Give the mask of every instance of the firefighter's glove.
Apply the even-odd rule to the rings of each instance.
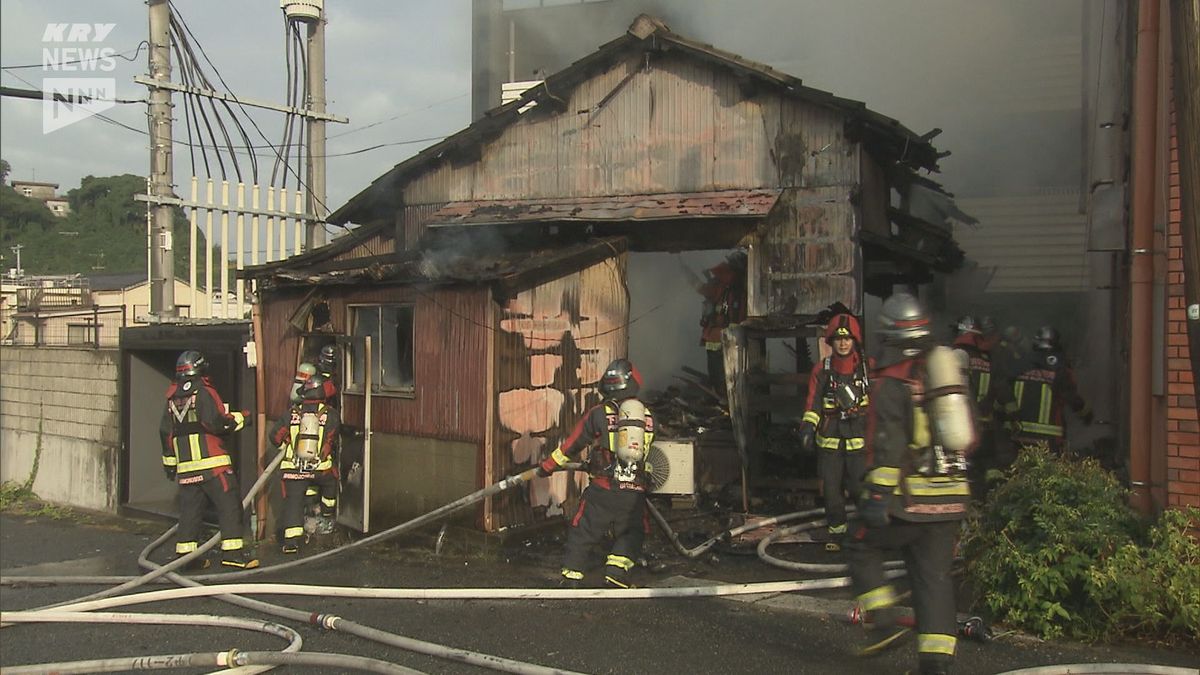
[[[880,528],[885,527],[889,524],[888,507],[889,497],[888,490],[884,487],[871,484],[863,491],[858,508],[862,520],[871,528]]]
[[[801,450],[805,452],[812,452],[815,448],[815,426],[808,422],[804,422],[799,429],[799,442]]]
[[[538,465],[536,472],[537,476],[542,477],[546,477],[550,476],[552,472],[543,465]]]
[[[177,467],[173,466],[164,466],[164,474],[168,480],[174,482],[176,478],[177,472]]]

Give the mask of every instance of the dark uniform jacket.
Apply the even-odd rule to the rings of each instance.
[[[221,437],[241,427],[242,423],[235,415],[226,412],[225,405],[207,377],[171,383],[166,395],[167,401],[160,423],[160,434],[164,467],[174,467],[178,483],[183,484],[202,481],[206,475],[216,475],[232,470],[232,462]]]
[[[924,475],[917,472],[922,456],[932,451],[933,429],[924,407],[923,363],[916,359],[907,358],[875,370],[868,419],[868,447],[872,457],[872,464],[865,481],[875,490],[891,494],[889,513],[897,519],[919,522],[964,519],[970,494],[966,473],[946,475]]]
[[[568,438],[548,457],[542,462],[542,468],[549,473],[567,464],[587,447],[592,447],[588,463],[591,484],[601,489],[645,491],[650,481],[644,461],[632,467],[632,475],[616,475],[617,459],[612,450],[616,444],[619,401],[606,400],[590,409],[577,423]],[[646,407],[645,418],[644,448],[649,448],[653,441],[655,430],[654,418],[650,410]]]
[[[954,348],[966,354],[967,360],[968,383],[981,422],[990,422],[996,406],[1001,378],[993,376],[993,366],[990,352],[986,350],[981,335],[966,333],[955,339]]]
[[[1090,414],[1090,407],[1080,393],[1074,373],[1060,352],[1049,352],[1043,354],[1038,362],[1015,378],[1010,392],[1005,392],[1007,399],[1005,406],[1014,434],[1018,439],[1028,441],[1061,439],[1065,436],[1064,423],[1064,411],[1067,406],[1086,419]]]
[[[867,365],[856,350],[843,358],[835,354],[814,365],[810,374],[805,412],[802,419],[816,428],[815,442],[818,447],[828,450],[860,451],[864,448],[867,423],[867,410],[870,404],[869,384]],[[835,394],[836,388],[847,385],[860,394],[857,403],[847,410]]]

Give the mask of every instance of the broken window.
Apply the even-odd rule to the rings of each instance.
[[[350,372],[347,379],[347,389],[354,391],[363,391],[366,379],[365,337],[370,336],[372,342],[371,367],[372,391],[411,393],[414,389],[414,360],[413,307],[409,305],[350,306],[350,321],[352,328],[352,342],[350,346]]]

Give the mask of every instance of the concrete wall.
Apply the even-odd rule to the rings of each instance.
[[[44,347],[3,346],[0,350],[0,480],[22,483],[31,475],[37,453],[39,420],[42,425],[41,450],[33,491],[42,499],[73,506],[104,511],[115,511],[117,507],[120,438],[119,351]]]

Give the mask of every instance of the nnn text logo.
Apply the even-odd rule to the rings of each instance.
[[[101,73],[111,73],[116,66],[114,49],[101,45],[116,25],[111,23],[48,23],[43,33],[42,66],[48,76],[43,78],[43,133],[50,133],[107,110],[115,105],[116,85],[115,78],[100,76]]]

